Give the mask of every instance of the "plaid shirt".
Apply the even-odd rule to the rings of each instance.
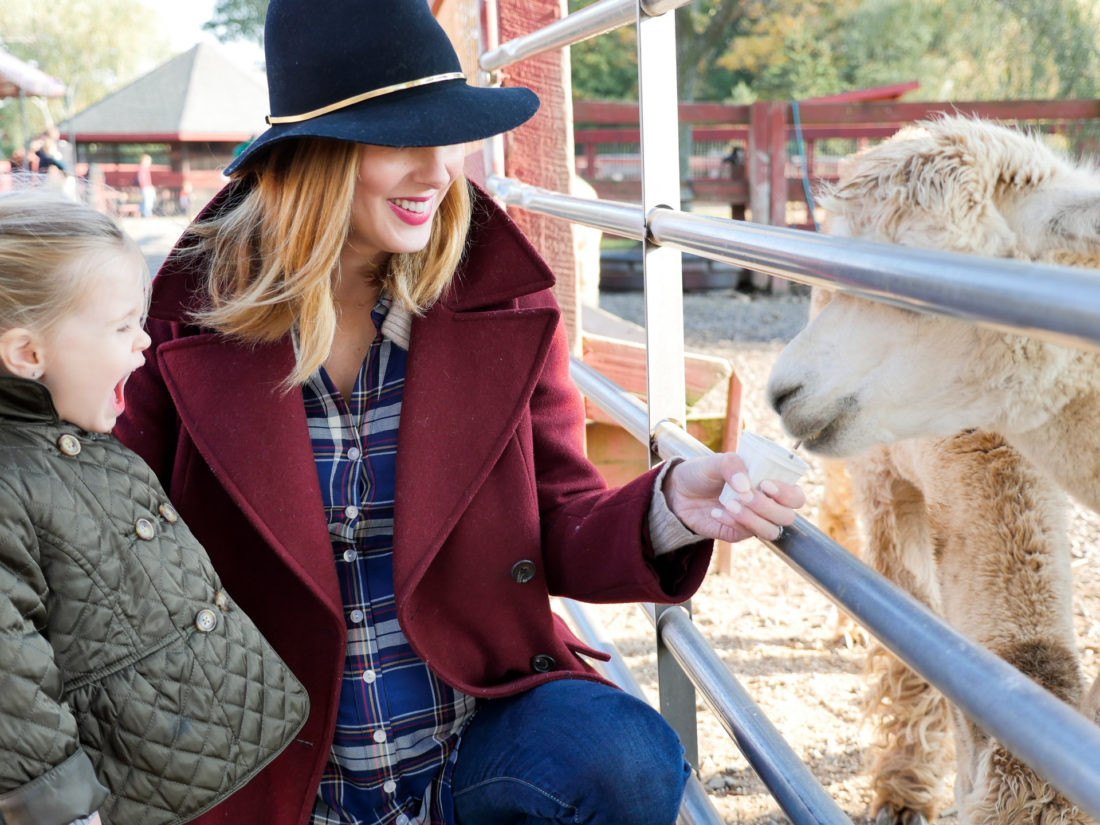
[[[407,352],[380,333],[391,301],[384,295],[371,314],[378,332],[360,369],[350,401],[346,402],[320,367],[303,387],[306,413],[345,611],[348,641],[335,736],[311,820],[312,825],[351,823],[366,825],[443,825],[449,821],[449,771],[461,729],[473,711],[474,700],[441,682],[411,648],[398,623],[393,580],[393,522],[396,452]]]

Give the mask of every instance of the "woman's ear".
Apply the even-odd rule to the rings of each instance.
[[[44,357],[36,335],[28,329],[16,327],[0,334],[0,364],[7,373],[20,377],[35,379],[40,377],[44,369]]]

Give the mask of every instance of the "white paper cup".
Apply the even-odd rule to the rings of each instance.
[[[761,481],[768,479],[795,484],[808,468],[808,464],[789,449],[757,434],[746,431],[742,431],[739,437],[737,453],[745,463],[751,486],[755,489]],[[722,505],[728,505],[729,500],[739,501],[738,494],[726,483],[719,498]]]

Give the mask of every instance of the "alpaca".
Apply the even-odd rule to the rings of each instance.
[[[1086,695],[1072,625],[1065,491],[1093,509],[1100,509],[1100,440],[1093,435],[1100,412],[1100,354],[845,295],[815,294],[816,315],[780,355],[769,378],[768,397],[788,433],[820,456],[846,458],[868,562],[962,630],[1095,720],[1100,688]],[[1100,174],[1049,149],[1041,139],[989,122],[959,116],[920,123],[853,159],[842,183],[821,201],[834,217],[832,232],[874,241],[1100,269]],[[873,754],[874,814],[880,823],[914,823],[938,814],[953,733],[956,755],[956,800],[961,823],[1089,822],[1052,788],[951,707],[923,679],[879,649],[872,657],[879,676],[870,698],[879,723]]]

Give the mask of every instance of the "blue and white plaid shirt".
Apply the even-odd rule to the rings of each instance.
[[[348,633],[346,657],[335,736],[311,820],[312,825],[351,823],[358,825],[446,825],[449,815],[449,774],[460,731],[474,710],[474,699],[452,689],[438,679],[412,650],[398,623],[393,584],[393,520],[397,437],[406,367],[406,351],[378,332],[360,369],[350,401],[343,399],[321,367],[303,387],[307,420],[340,583]],[[381,330],[391,302],[385,295],[372,312],[376,330]]]

